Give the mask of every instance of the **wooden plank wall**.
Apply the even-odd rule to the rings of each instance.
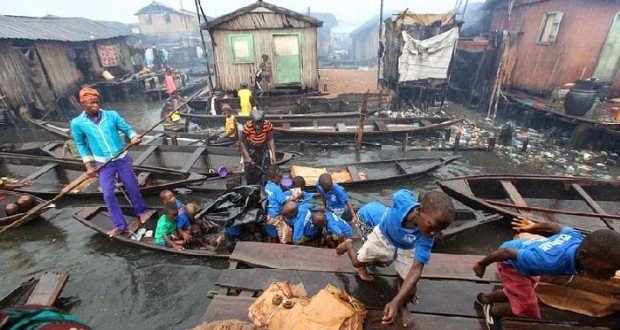
[[[35,46],[45,69],[51,85],[56,97],[59,97],[66,93],[68,90],[79,87],[79,83],[81,82],[81,78],[78,73],[75,63],[68,55],[70,46],[67,44],[56,42],[37,42]]]
[[[272,81],[275,80],[275,64],[273,60],[272,39],[272,34],[299,33],[301,47],[300,51],[302,66],[302,88],[318,90],[318,73],[317,40],[316,28],[312,27],[304,28],[273,29],[251,30],[240,30],[236,31],[218,30],[212,32],[214,48],[214,58],[218,76],[217,79],[221,88],[228,91],[238,90],[241,82],[245,82],[252,86],[255,72],[259,69],[259,65],[262,60],[262,54],[268,54],[272,63]],[[255,62],[247,64],[234,64],[232,61],[232,54],[228,39],[229,34],[247,34],[254,34],[254,56]]]
[[[556,87],[578,80],[583,72],[585,77],[590,77],[593,73],[600,53],[616,13],[620,11],[620,4],[614,0],[603,0],[599,1],[585,0],[552,0],[548,1],[516,0],[512,11],[510,31],[518,31],[518,35],[511,45],[509,57],[513,59],[509,65],[509,72],[504,81],[512,87],[531,91],[537,93],[548,93]],[[556,42],[548,45],[537,43],[539,31],[545,12],[559,11],[564,13],[560,26]],[[491,30],[502,30],[507,13],[506,5],[502,4],[495,8]],[[620,94],[620,75],[616,75],[614,83],[614,94]]]

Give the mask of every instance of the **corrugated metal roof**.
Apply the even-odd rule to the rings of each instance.
[[[223,15],[207,23],[208,29],[214,29],[219,25],[231,20],[236,17],[242,15],[247,14],[258,8],[265,8],[282,15],[292,17],[298,20],[306,22],[314,26],[318,27],[322,26],[323,22],[313,17],[306,15],[301,14],[285,8],[273,5],[269,3],[259,0],[259,1],[244,7],[225,15]],[[201,28],[205,28],[201,24]]]
[[[45,17],[34,17],[10,16],[0,15],[0,39],[50,40],[57,41],[76,42],[106,39],[128,35],[128,33],[105,25],[100,23],[83,18]]]
[[[157,2],[153,1],[152,3],[144,7],[137,11],[134,15],[149,14],[169,13],[174,13],[182,15],[191,16],[195,14],[191,12],[185,12],[177,10],[173,8]]]

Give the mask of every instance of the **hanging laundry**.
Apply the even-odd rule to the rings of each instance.
[[[111,45],[104,45],[100,44],[98,45],[97,46],[97,50],[102,67],[113,67],[118,65],[117,59],[115,54],[114,47]]]
[[[449,65],[451,60],[456,42],[458,39],[458,28],[456,27],[448,31],[425,40],[416,40],[404,31],[402,33],[404,44],[402,48],[402,54],[399,58],[399,82],[413,81],[432,78],[439,79],[446,79]]]

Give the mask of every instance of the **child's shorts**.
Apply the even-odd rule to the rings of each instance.
[[[541,316],[535,289],[540,279],[539,275],[533,277],[521,275],[517,272],[515,268],[502,262],[497,262],[497,268],[503,284],[503,291],[509,300],[512,312],[517,316],[536,319],[540,319]]]
[[[267,216],[265,227],[265,231],[268,236],[272,238],[278,238],[281,243],[285,244],[290,242],[292,238],[292,228],[286,223],[281,215],[277,215],[279,216],[273,217]]]
[[[393,262],[397,272],[402,279],[405,279],[413,265],[413,249],[399,249],[392,245],[383,234],[377,225],[368,236],[366,241],[357,253],[357,258],[359,262],[367,263],[372,261]]]

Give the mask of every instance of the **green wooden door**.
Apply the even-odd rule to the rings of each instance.
[[[275,78],[275,83],[279,85],[286,84],[297,84],[301,83],[301,61],[299,48],[299,36],[295,34],[288,34],[284,35],[273,35]]]
[[[604,81],[613,81],[620,67],[620,12],[618,12],[607,35],[607,39],[601,51],[596,68],[594,71],[594,76]]]

